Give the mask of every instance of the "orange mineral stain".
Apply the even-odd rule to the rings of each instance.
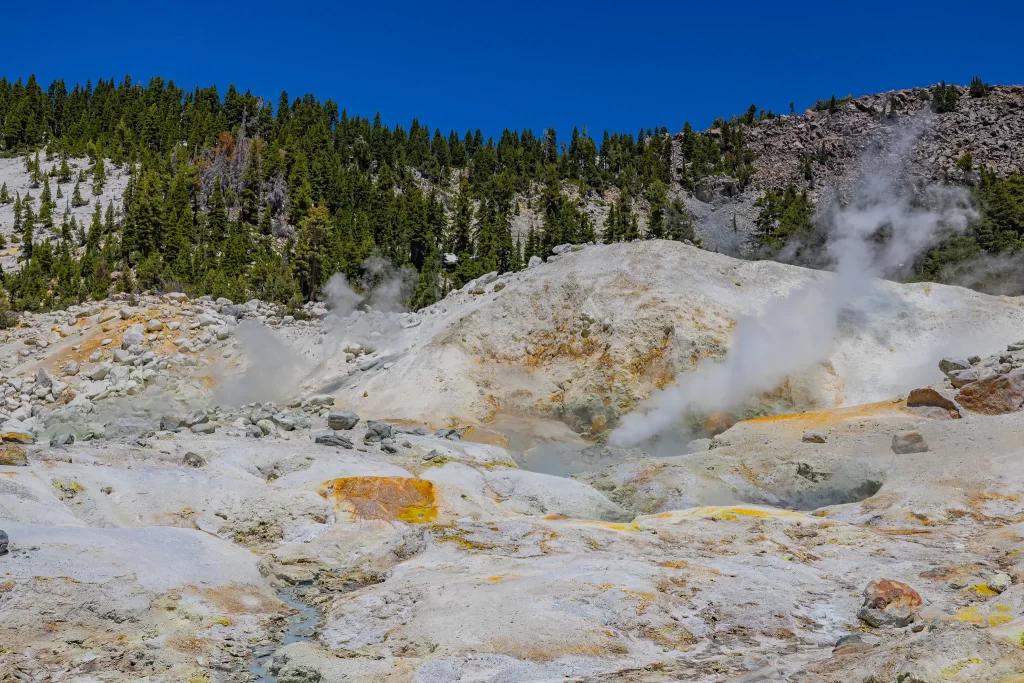
[[[365,476],[333,479],[323,482],[320,494],[338,505],[349,507],[355,516],[362,519],[397,520],[409,523],[423,523],[436,521],[437,515],[436,497],[434,484],[426,480],[401,477],[385,477]]]

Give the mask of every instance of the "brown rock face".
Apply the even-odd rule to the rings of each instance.
[[[915,608],[922,606],[922,598],[915,590],[905,583],[888,579],[875,579],[868,584],[865,590],[865,606],[881,609],[898,608],[902,607]]]
[[[957,395],[958,402],[965,408],[973,412],[989,415],[1002,414],[1019,410],[1024,403],[1024,368],[1013,369],[1008,373],[971,383],[962,388]]]
[[[941,395],[938,391],[930,388],[920,388],[911,391],[908,397],[907,404],[908,408],[938,408],[946,411],[949,417],[953,419],[958,419],[961,417],[959,411],[954,403],[950,400]]]

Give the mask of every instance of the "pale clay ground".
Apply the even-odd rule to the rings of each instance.
[[[47,398],[27,398],[38,382],[8,392],[5,412],[42,438],[25,450],[28,465],[0,466],[0,527],[10,535],[11,553],[0,558],[0,679],[100,681],[243,681],[252,658],[273,656],[280,682],[786,681],[805,683],[864,681],[1024,681],[1024,424],[1019,413],[942,420],[905,407],[906,390],[929,384],[951,393],[935,363],[944,355],[993,354],[1024,337],[1023,302],[950,287],[888,284],[842,319],[832,354],[776,395],[748,406],[751,414],[781,411],[796,415],[744,421],[669,458],[622,451],[596,470],[569,479],[516,468],[511,447],[556,438],[582,447],[658,386],[728,353],[732,321],[825,274],[767,262],[745,262],[668,242],[585,247],[519,274],[468,287],[419,314],[396,316],[380,336],[356,334],[366,315],[335,324],[284,320],[254,303],[246,315],[284,348],[248,343],[223,304],[148,298],[135,307],[110,301],[90,312],[33,316],[0,347],[0,361],[10,379],[42,368],[80,394],[59,420],[46,422]],[[272,376],[284,364],[303,403],[276,415],[263,438],[246,438],[249,412],[213,413],[213,434],[159,430],[159,415],[201,405],[209,391],[247,377]],[[908,583],[924,600],[916,626],[872,628],[857,617],[866,583],[882,577]],[[287,610],[275,595],[283,585],[312,581],[306,597],[325,617],[316,638],[279,647],[275,639]],[[353,448],[317,445],[330,399],[364,418],[346,435]],[[363,441],[367,418],[429,428],[426,435],[397,433],[392,454]],[[51,448],[45,438],[81,426],[79,420],[123,426],[102,438]],[[156,358],[112,358],[128,327],[162,322],[141,345]],[[930,451],[897,456],[890,447],[893,434],[913,429],[923,434]],[[110,357],[112,366],[105,379],[84,379]],[[60,377],[70,358],[82,361],[78,377]],[[458,427],[463,441],[431,434],[446,427]],[[205,460],[198,468],[182,464],[189,451]],[[824,434],[825,444],[801,441],[811,431]],[[369,353],[352,352],[357,335]],[[850,633],[862,639],[833,647]]]

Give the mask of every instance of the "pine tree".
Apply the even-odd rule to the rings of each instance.
[[[330,215],[325,207],[313,207],[307,213],[299,227],[295,251],[295,267],[304,299],[308,301],[312,300],[321,285],[327,278],[326,268],[329,258],[329,229]]]
[[[96,196],[102,195],[107,178],[103,159],[101,155],[94,165],[92,173],[92,184],[93,182],[92,194]]]
[[[58,183],[65,183],[70,182],[72,175],[72,171],[69,165],[66,157],[62,157],[61,164],[57,173]]]
[[[0,188],[0,205],[8,204],[12,202],[6,183],[4,182]]]
[[[80,182],[76,182],[73,192],[73,195],[71,201],[71,207],[78,207],[85,206],[88,202],[84,200],[81,194]]]

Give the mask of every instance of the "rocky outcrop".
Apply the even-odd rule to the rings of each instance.
[[[780,189],[790,183],[805,186],[803,160],[811,159],[815,186],[837,187],[840,196],[846,196],[861,169],[860,165],[865,153],[882,153],[901,148],[900,141],[911,143],[905,177],[898,179],[916,186],[966,176],[956,163],[965,152],[972,154],[974,169],[985,168],[1001,176],[1018,171],[1024,151],[1024,86],[993,86],[984,97],[974,98],[961,86],[958,108],[954,112],[934,114],[927,89],[918,88],[862,96],[839,104],[835,111],[813,111],[760,121],[746,130],[746,145],[755,154],[756,180],[765,187]]]
[[[997,375],[970,383],[962,387],[957,396],[959,403],[972,412],[990,415],[995,415],[1019,410],[1024,404],[1024,368],[1018,368],[1006,373]]]

